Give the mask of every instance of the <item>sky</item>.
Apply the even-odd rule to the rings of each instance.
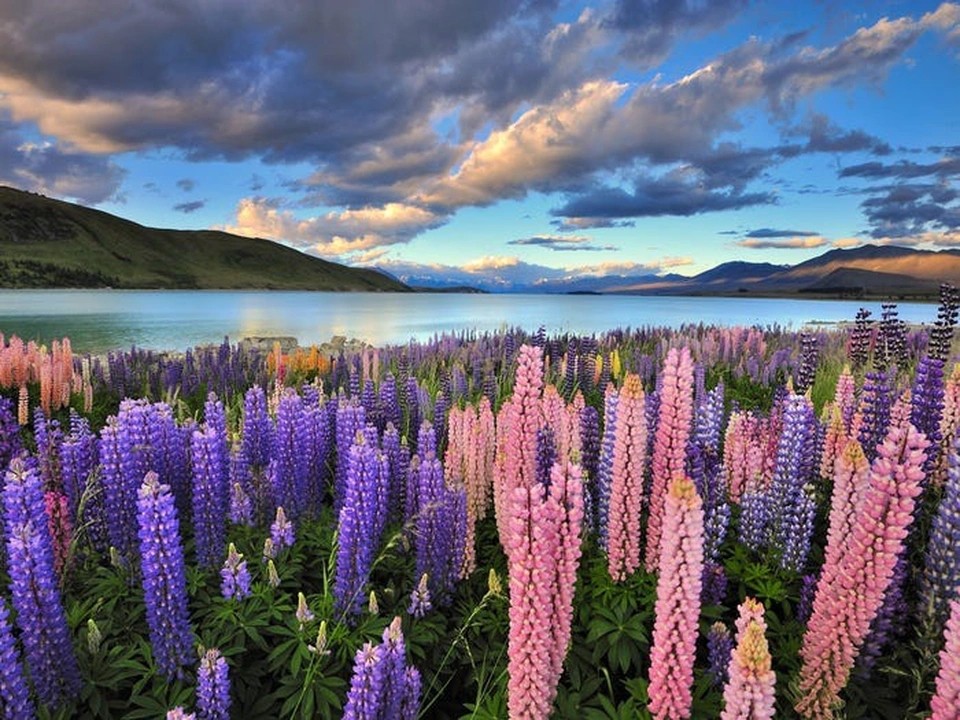
[[[881,242],[932,249],[960,246],[960,4],[928,2],[745,2],[741,0],[618,0],[588,3],[559,0],[320,0],[308,3],[277,3],[272,0],[5,0],[0,5],[0,183],[94,206],[150,226],[217,229],[270,239],[340,263],[381,267],[399,276],[529,283],[588,275],[695,274],[730,260],[794,264],[829,250]]]

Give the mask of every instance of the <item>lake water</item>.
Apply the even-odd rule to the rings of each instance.
[[[618,327],[637,327],[647,325],[676,326],[685,323],[803,327],[812,323],[833,323],[852,320],[861,305],[879,317],[881,304],[855,301],[637,296],[337,293],[250,291],[6,290],[0,290],[0,333],[45,341],[69,335],[76,352],[99,352],[134,345],[144,348],[181,350],[194,345],[221,341],[225,335],[234,340],[249,336],[294,336],[303,344],[323,342],[338,334],[380,345],[427,339],[435,334],[463,330],[492,331],[515,325],[534,332],[541,324],[550,332],[598,333]],[[936,305],[920,303],[900,303],[900,316],[909,323],[930,323],[936,319]]]

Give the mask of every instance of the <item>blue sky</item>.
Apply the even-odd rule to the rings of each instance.
[[[830,249],[872,242],[939,248],[960,245],[960,5],[934,2],[750,3],[739,0],[615,0],[593,3],[544,0],[318,2],[278,8],[273,2],[73,0],[17,0],[0,6],[0,182],[95,206],[151,226],[222,229],[276,240],[328,259],[383,267],[405,278],[426,276],[523,282],[587,274],[696,273],[731,259],[793,264]]]

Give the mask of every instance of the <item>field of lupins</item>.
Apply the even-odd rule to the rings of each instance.
[[[960,704],[960,374],[953,366],[953,331],[960,299],[946,286],[928,329],[908,329],[889,305],[877,319],[862,311],[847,330],[804,334],[777,329],[651,328],[583,337],[507,332],[456,336],[330,357],[311,349],[263,355],[225,344],[174,355],[135,350],[78,358],[66,339],[47,348],[0,335],[0,460],[4,538],[0,561],[0,706],[3,717],[256,718],[647,718],[959,718]]]

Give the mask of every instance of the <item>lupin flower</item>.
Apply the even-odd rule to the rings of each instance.
[[[11,720],[29,720],[35,717],[35,712],[29,696],[29,689],[24,678],[23,669],[12,631],[6,601],[0,598],[0,715]]]
[[[815,335],[801,332],[801,354],[795,382],[796,392],[802,395],[812,386],[814,379],[819,358],[819,338]]]
[[[196,720],[196,714],[187,712],[182,706],[178,706],[168,711],[166,715],[166,720]]]
[[[664,504],[662,545],[660,554],[654,629],[650,663],[649,708],[655,718],[686,718],[690,716],[692,701],[693,668],[696,650],[697,626],[700,611],[703,565],[703,520],[702,503],[691,480],[679,476],[670,485]]]
[[[466,494],[461,488],[448,488],[444,482],[443,469],[438,459],[430,455],[421,459],[419,466],[419,481],[416,486],[418,512],[414,522],[415,532],[414,541],[416,550],[415,577],[421,577],[426,573],[432,599],[442,602],[447,598],[454,588],[462,567],[466,519]]]
[[[368,614],[375,616],[379,614],[379,606],[375,590],[371,590],[369,594],[368,603]]]
[[[950,602],[957,597],[960,586],[960,448],[955,444],[948,456],[948,469],[942,496],[932,526],[924,560],[924,568],[920,583],[921,612],[932,614],[934,634],[938,637],[948,615]]]
[[[428,577],[427,573],[423,573],[416,587],[412,592],[408,612],[416,618],[422,618],[432,609],[431,598],[428,583]]]
[[[240,525],[245,525],[249,526],[253,524],[253,506],[252,501],[240,482],[234,482],[231,487],[229,517],[230,522]]]
[[[269,462],[271,453],[273,428],[268,415],[266,394],[260,386],[253,386],[245,393],[242,429],[242,452],[252,467],[264,470]]]
[[[739,617],[737,621],[737,644],[732,654],[729,670],[729,680],[724,691],[724,707],[720,720],[769,720],[775,716],[775,688],[776,676],[771,667],[772,660],[765,634],[764,605],[748,597],[739,607]]]
[[[769,541],[771,546],[779,552],[780,567],[799,572],[805,564],[810,545],[816,506],[806,486],[810,480],[815,464],[816,423],[811,402],[800,395],[792,395],[787,399],[783,417],[783,427],[778,445],[773,479],[770,489],[770,508]]]
[[[931,701],[932,714],[929,720],[955,720],[957,716],[957,710],[960,706],[960,600],[955,600],[950,603],[950,615],[946,625],[944,646],[939,655],[940,666],[936,684],[935,694]]]
[[[507,506],[514,496],[513,489],[517,487],[530,487],[536,480],[537,432],[542,423],[541,397],[543,386],[543,371],[542,348],[523,344],[518,355],[516,376],[513,395],[501,410],[499,419],[497,465],[494,494],[497,523],[500,537],[509,558],[508,543],[503,541],[509,531],[508,526],[510,512]]]
[[[508,643],[508,706],[511,717],[544,718],[549,716],[570,638],[573,609],[573,595],[580,556],[580,535],[583,518],[582,485],[580,468],[564,460],[554,465],[549,489],[536,483],[531,487],[515,487],[510,503],[510,533],[505,539],[509,557],[510,617],[510,633]]]
[[[376,671],[380,659],[378,649],[374,644],[367,642],[356,653],[350,688],[347,695],[343,716],[343,720],[366,720],[380,717],[382,699]]]
[[[102,635],[97,624],[93,618],[89,618],[87,622],[87,649],[91,655],[96,655],[100,649],[102,641]]]
[[[278,551],[293,545],[295,540],[294,528],[292,522],[287,519],[283,506],[278,506],[276,512],[275,518],[270,528],[270,536],[274,549]]]
[[[264,541],[262,552],[262,561],[267,562],[276,558],[277,552],[275,545],[271,537],[267,536]]]
[[[600,450],[600,455],[597,472],[596,489],[596,525],[600,539],[600,543],[603,548],[608,548],[609,508],[613,476],[613,461],[616,442],[616,426],[617,410],[620,394],[612,384],[607,387],[604,397],[603,431]]]
[[[73,532],[73,527],[71,523],[67,497],[62,493],[55,491],[48,491],[44,495],[49,530],[53,544],[54,556],[54,567],[58,577],[62,577],[68,563]]]
[[[728,670],[734,645],[734,641],[727,627],[722,622],[718,621],[712,624],[707,634],[707,653],[709,666],[708,671],[715,687],[721,688],[727,683],[729,676]]]
[[[319,625],[317,636],[314,644],[308,646],[309,651],[321,657],[330,655],[331,651],[327,647],[328,641],[327,620],[322,620]]]
[[[191,452],[193,484],[191,496],[192,500],[193,522],[197,561],[202,568],[215,568],[221,561],[226,547],[226,524],[229,507],[228,490],[227,459],[221,454],[225,449],[225,440],[213,426],[192,432]]]
[[[267,561],[267,582],[271,587],[276,588],[280,586],[281,580],[276,569],[273,559]]]
[[[796,610],[796,619],[801,623],[805,624],[809,619],[812,611],[813,603],[818,583],[818,577],[813,574],[806,574],[801,579],[801,588]]]
[[[71,410],[70,423],[70,432],[65,438],[60,450],[61,472],[64,492],[68,500],[71,519],[75,519],[75,514],[90,477],[97,463],[96,436],[90,431],[89,422]],[[0,447],[0,467],[4,466],[2,447]],[[0,419],[0,438],[3,438],[2,419]]]
[[[230,720],[230,697],[229,670],[226,660],[217,648],[210,648],[205,651],[201,657],[197,674],[197,712],[198,720]]]
[[[293,389],[287,389],[281,397],[277,412],[271,482],[274,501],[283,507],[292,519],[298,520],[307,508],[309,497],[309,452],[313,445],[310,441],[310,426],[302,399]]]
[[[297,595],[297,610],[296,614],[298,623],[300,623],[300,630],[303,631],[303,626],[309,622],[313,622],[314,615],[307,603],[307,596],[300,592]]]
[[[615,581],[623,581],[640,566],[640,517],[643,505],[643,479],[647,443],[644,395],[639,376],[632,374],[625,378],[617,406],[617,415],[608,520],[608,572]]]
[[[169,486],[160,484],[156,473],[148,472],[138,494],[138,517],[143,586],[154,659],[160,673],[171,680],[183,676],[183,667],[189,663],[193,642],[189,622],[184,557],[179,535],[179,522]]]
[[[11,602],[16,612],[26,659],[38,697],[44,705],[54,708],[74,698],[80,690],[80,676],[54,569],[54,559],[38,474],[35,468],[27,466],[22,458],[13,458],[6,473],[3,501],[7,556],[7,571],[9,575]]]
[[[693,414],[693,363],[689,348],[684,347],[680,351],[672,347],[668,353],[662,375],[663,386],[660,391],[659,408],[651,465],[652,475],[650,506],[645,554],[645,564],[648,572],[653,572],[658,567],[665,500],[669,485],[674,479],[685,474],[686,451]]]
[[[740,542],[755,552],[759,552],[766,544],[771,517],[771,499],[769,491],[761,488],[759,479],[751,479],[747,484],[740,498],[741,510],[739,521],[738,535]]]
[[[386,516],[386,508],[382,506],[386,467],[380,461],[376,448],[371,445],[363,433],[358,433],[355,444],[351,446],[348,461],[348,473],[345,483],[345,499],[339,517],[336,568],[334,587],[335,608],[341,613],[357,616],[362,610],[362,603],[366,594],[365,587],[368,580],[382,531],[382,521]]]
[[[227,557],[221,570],[221,589],[224,599],[232,599],[241,600],[251,595],[251,579],[246,560],[243,559],[243,555],[238,553],[234,544],[230,542],[227,553]]]
[[[0,396],[0,469],[5,469],[12,458],[19,454],[21,447],[20,429],[13,411],[13,402]]]
[[[377,646],[367,643],[357,651],[351,684],[343,714],[344,720],[404,720],[416,718],[420,710],[420,677],[415,668],[406,666],[405,649],[399,616],[384,631],[382,644]]]
[[[893,424],[870,469],[869,484],[852,525],[852,533],[842,540],[845,548],[842,552],[828,546],[826,556],[833,558],[838,567],[824,566],[814,599],[813,608],[801,650],[800,697],[795,707],[803,718],[831,718],[839,700],[839,692],[846,684],[858,652],[880,607],[892,579],[896,564],[912,521],[916,498],[920,494],[927,439],[911,425]],[[855,582],[831,582],[829,578],[854,578]]]

